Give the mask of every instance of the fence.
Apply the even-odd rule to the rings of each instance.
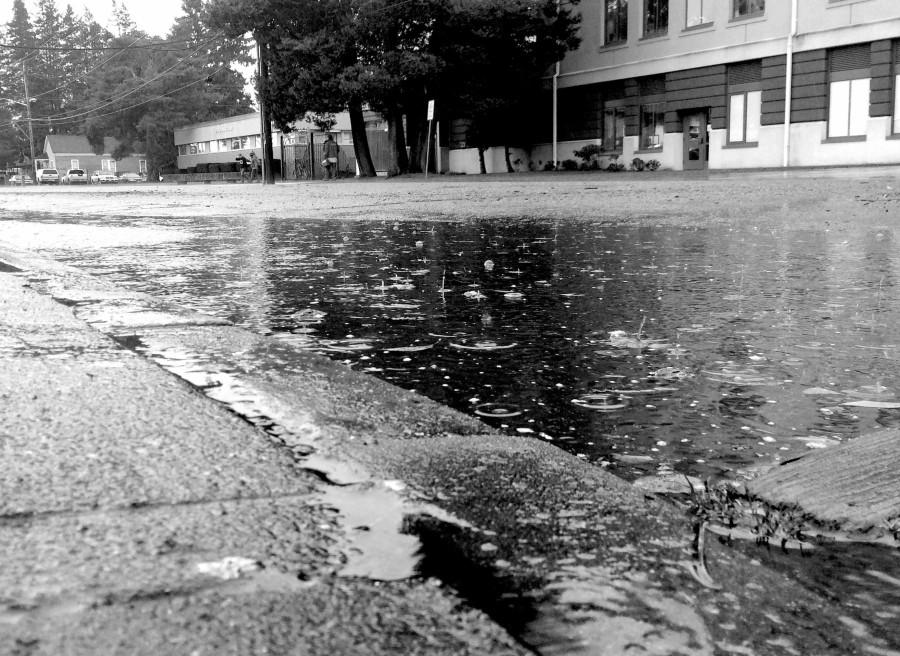
[[[323,141],[320,137],[314,144],[312,154],[308,144],[283,145],[284,179],[321,179],[324,175],[324,168],[321,163],[324,159]],[[387,171],[391,161],[391,157],[387,133],[382,130],[368,130],[367,135],[371,155],[377,171]],[[354,148],[350,146],[339,146],[338,165],[337,169],[339,177],[351,177],[356,175],[356,160]]]

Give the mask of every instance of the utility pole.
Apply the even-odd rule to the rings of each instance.
[[[29,94],[26,67],[24,60],[22,64],[23,79],[24,85],[25,101],[28,129],[28,133],[30,152],[32,171],[34,175],[35,163],[34,137],[33,132],[31,106],[31,100]]]
[[[258,92],[258,99],[260,110],[261,133],[263,154],[262,161],[263,169],[262,184],[274,184],[274,161],[271,128],[271,124],[268,113],[268,108],[263,94]],[[265,58],[266,48],[257,36],[258,79],[261,87],[268,78],[268,66]]]

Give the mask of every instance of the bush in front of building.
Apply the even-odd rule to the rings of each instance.
[[[582,170],[599,170],[600,166],[599,159],[601,152],[600,146],[596,144],[588,144],[583,147],[572,152],[576,157],[582,160],[582,162],[579,168]]]

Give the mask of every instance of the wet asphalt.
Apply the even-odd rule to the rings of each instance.
[[[0,221],[0,551],[0,653],[24,654],[897,654],[898,636],[842,600],[820,594],[762,563],[753,548],[734,548],[707,534],[699,559],[693,521],[684,511],[544,442],[498,434],[476,420],[309,352],[123,288],[35,255],[24,236],[6,234]],[[278,186],[234,197],[234,188],[205,186],[74,194],[3,190],[3,217],[25,212],[96,212],[98,207],[144,216],[202,207],[213,217],[255,198],[261,215],[278,210],[334,216],[365,203],[384,215],[505,212],[561,198],[562,212],[591,214],[590,200],[567,193],[596,184],[592,178],[572,176],[561,183],[531,180],[453,182],[448,188],[418,182]],[[764,177],[729,192],[728,179],[662,177],[603,188],[638,220],[656,203],[690,189],[718,190],[704,201],[722,208],[714,220],[730,220],[748,208],[728,205],[729,195],[762,199],[757,220],[778,220],[792,186]],[[890,180],[877,187],[855,171],[832,204],[821,198],[830,177],[794,181],[822,211],[857,209],[876,225],[893,222]],[[697,220],[685,205],[668,220]],[[815,221],[811,209],[796,220]]]

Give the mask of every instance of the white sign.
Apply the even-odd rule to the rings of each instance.
[[[435,102],[433,99],[428,101],[427,120],[431,121],[434,117],[434,110]]]

